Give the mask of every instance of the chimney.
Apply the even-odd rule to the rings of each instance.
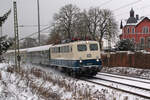
[[[136,16],[136,20],[139,20],[139,15],[137,14]]]

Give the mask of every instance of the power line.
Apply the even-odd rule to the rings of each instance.
[[[135,1],[130,3],[122,6],[111,11],[116,11],[121,9],[124,8],[125,8],[131,5],[141,2],[143,0],[137,0]]]
[[[38,27],[38,25],[18,25],[18,27]],[[45,26],[49,26],[47,25],[39,25],[43,27]]]
[[[105,5],[111,2],[113,0],[107,0],[107,1],[101,4],[100,7]]]
[[[136,12],[138,10],[142,10],[150,7],[150,5],[145,5],[147,6],[143,6],[141,7],[136,9]],[[127,12],[126,10],[126,12],[115,15],[117,16],[124,15],[128,13],[130,11]]]
[[[149,5],[143,6],[140,8],[136,8],[138,9],[142,10],[141,9],[149,8],[150,7],[150,3]]]
[[[30,37],[38,33],[39,32],[35,32],[33,33],[32,33],[29,35],[25,37],[20,39],[21,40],[25,39],[26,38]],[[41,32],[50,28],[51,28],[51,26],[47,26],[49,27],[44,28],[41,30],[39,31]]]
[[[136,11],[142,10],[150,7],[150,5],[145,5],[147,6],[143,6],[139,8],[136,8]],[[126,12],[115,15],[115,16],[126,15],[128,13],[129,13],[129,11],[127,12],[126,10]],[[146,16],[150,16],[150,14],[146,14],[148,15],[144,15]],[[119,19],[122,20],[128,20],[126,19]]]

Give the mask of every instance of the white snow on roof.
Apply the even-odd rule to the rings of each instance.
[[[21,52],[27,51],[27,49],[19,49],[20,53]]]
[[[5,53],[11,53],[15,51],[16,50],[9,50]]]
[[[41,46],[29,48],[28,47],[27,52],[38,51],[48,50],[52,45],[43,45],[45,46]]]
[[[87,42],[93,43],[97,43],[97,41],[91,40],[84,41],[82,40],[78,40],[80,41],[76,41],[65,43],[60,44],[52,45],[52,47],[58,47],[68,45],[75,43],[77,44],[84,43],[89,43]]]
[[[135,25],[135,26],[139,24],[144,18],[147,18],[143,16],[138,20],[137,19],[137,23],[128,23],[125,25]]]
[[[15,50],[9,50],[5,53],[10,53],[15,52]],[[20,53],[21,52],[27,51],[27,49],[19,49]],[[16,51],[18,51],[17,49]]]

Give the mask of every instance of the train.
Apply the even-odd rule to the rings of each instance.
[[[86,41],[77,41],[66,43],[51,45],[47,45],[35,47],[30,48],[20,49],[21,62],[24,63],[41,64],[51,66],[56,68],[70,75],[75,76],[85,75],[92,76],[96,75],[102,68],[101,51],[100,52],[99,42],[90,40]],[[7,58],[12,60],[13,58],[14,60],[14,50],[9,50],[7,53]]]

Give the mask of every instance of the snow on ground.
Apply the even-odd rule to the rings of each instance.
[[[11,69],[9,70],[7,69],[12,68],[12,64],[9,64],[3,63],[1,64],[0,65],[0,100],[147,100],[125,93],[121,92],[111,89],[101,86],[90,83],[69,77],[55,70],[48,67],[44,67],[28,64],[22,64],[21,73],[16,72]],[[102,71],[106,71],[105,67]]]
[[[150,69],[140,69],[128,67],[114,67],[110,68],[108,67],[102,67],[104,68],[100,71],[105,72],[117,74],[120,74],[134,77],[138,77],[143,78],[150,79]]]
[[[32,100],[34,99],[35,100],[39,98],[29,90],[31,89],[24,84],[25,82],[22,80],[20,80],[20,76],[15,74],[16,73],[10,73],[5,70],[9,67],[11,66],[8,64],[3,63],[1,64],[0,65],[0,73],[1,77],[0,82],[0,100]]]

